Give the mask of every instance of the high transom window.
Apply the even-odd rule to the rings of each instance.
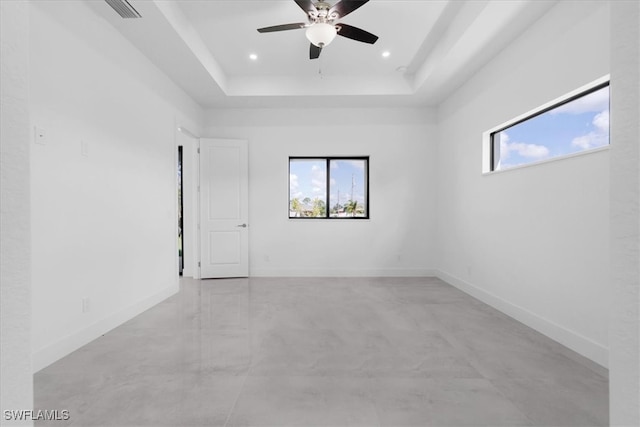
[[[490,133],[490,171],[498,171],[592,150],[609,145],[609,82],[607,81],[589,88],[516,120]]]

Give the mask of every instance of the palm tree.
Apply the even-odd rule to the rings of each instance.
[[[345,207],[345,211],[352,214],[352,216],[355,216],[357,209],[357,201],[351,200],[350,200],[346,203]]]
[[[301,206],[300,202],[297,198],[293,198],[291,202],[291,209],[296,212],[296,216],[300,216],[301,212]]]

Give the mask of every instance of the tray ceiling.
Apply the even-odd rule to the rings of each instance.
[[[366,30],[380,37],[372,46],[339,36],[323,50],[320,60],[309,60],[309,44],[303,29],[261,34],[255,30],[260,27],[305,21],[304,12],[291,0],[228,1],[216,0],[129,0],[143,19],[123,19],[103,1],[88,2],[95,11],[110,23],[189,95],[204,108],[228,107],[311,106],[434,106],[477,71],[550,8],[556,1],[524,0],[517,1],[475,0],[372,0],[340,21]]]

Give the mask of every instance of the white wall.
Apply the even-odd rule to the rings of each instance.
[[[31,31],[30,62],[30,104],[32,125],[45,131],[44,144],[32,143],[31,164],[32,215],[33,329],[34,370],[38,370],[177,291],[176,192],[176,123],[197,128],[201,119],[200,108],[83,2],[32,2],[30,8]],[[89,312],[82,313],[82,298],[89,298]]]
[[[457,284],[599,360],[608,338],[601,329],[608,298],[606,268],[600,261],[606,255],[601,197],[607,197],[606,167],[601,166],[611,157],[612,253],[625,255],[620,270],[628,274],[612,275],[616,289],[612,322],[611,399],[612,425],[637,425],[639,420],[638,329],[638,233],[638,92],[638,3],[614,1],[612,77],[627,79],[611,114],[629,118],[622,123],[612,120],[612,151],[487,177],[480,176],[480,135],[483,130],[608,72],[608,13],[596,5],[560,5],[441,107],[441,151],[433,147],[434,126],[421,130],[415,113],[367,116],[367,111],[355,111],[357,122],[368,127],[330,125],[338,139],[328,144],[333,154],[355,154],[351,151],[364,146],[388,168],[405,158],[399,150],[383,149],[391,139],[403,149],[416,145],[425,151],[410,159],[411,174],[401,171],[394,181],[415,184],[414,174],[424,179],[424,216],[407,222],[404,234],[419,233],[405,238],[407,248],[425,250],[423,262],[387,263],[402,271],[438,267]],[[142,307],[136,304],[175,285],[165,276],[149,287],[132,282],[134,276],[147,282],[151,257],[161,258],[153,266],[171,263],[165,239],[158,250],[146,244],[135,257],[137,265],[107,262],[121,241],[100,230],[98,238],[78,234],[76,224],[93,233],[96,225],[117,233],[122,225],[134,240],[149,236],[127,222],[122,213],[109,207],[121,196],[147,219],[153,214],[131,194],[157,173],[163,189],[148,196],[159,201],[161,215],[173,209],[166,171],[170,170],[173,128],[163,131],[166,118],[197,127],[198,110],[130,47],[80,6],[81,23],[57,22],[48,6],[31,4],[31,19],[38,31],[28,24],[25,2],[0,2],[2,21],[2,258],[1,272],[2,298],[2,408],[31,408],[29,321],[29,243],[28,180],[34,180],[34,225],[40,228],[34,239],[34,342],[37,368]],[[345,232],[338,224],[299,226],[285,220],[286,173],[282,173],[288,154],[316,154],[324,140],[307,132],[320,131],[324,126],[305,125],[318,112],[333,117],[334,110],[251,112],[210,111],[207,136],[237,137],[274,144],[261,147],[252,142],[253,224],[260,251],[254,251],[252,268],[267,273],[294,273],[282,258],[281,232],[306,237]],[[30,53],[35,72],[31,80],[33,122],[46,130],[47,145],[32,145],[34,173],[30,177],[26,144],[26,33],[35,35]],[[439,242],[445,249],[434,263],[433,220],[435,166],[440,163]],[[573,224],[568,228],[552,224],[546,212],[535,216],[528,209],[563,200],[559,217]],[[577,268],[562,268],[542,250],[548,240],[566,251],[550,250],[573,260]],[[369,239],[369,232],[389,232],[376,218],[348,234]],[[406,200],[378,178],[378,194],[395,202]],[[78,317],[80,297],[92,296],[92,312]],[[513,234],[508,247],[493,244],[506,226]],[[89,157],[78,159],[79,141],[89,134]],[[504,213],[517,213],[525,224],[539,224],[535,234]],[[270,200],[257,190],[281,191],[280,202]],[[267,263],[260,255],[274,247],[277,256]],[[99,209],[91,194],[105,195],[104,209]],[[155,217],[150,226],[167,227],[168,219]],[[93,298],[108,292],[117,295],[110,302]],[[367,254],[386,256],[379,248],[367,248]],[[325,256],[320,250],[307,246],[309,254]],[[135,178],[125,185],[117,173]],[[528,251],[538,263],[517,255]],[[532,193],[524,197],[518,190],[526,186]],[[397,217],[387,206],[382,208],[386,216]],[[575,261],[589,255],[594,263]],[[540,277],[550,267],[554,277]],[[95,222],[82,217],[90,210]],[[258,217],[256,207],[270,214]],[[104,85],[115,74],[115,85]],[[357,265],[366,273],[371,265]],[[616,140],[627,148],[618,150]],[[620,224],[620,214],[629,220]]]
[[[432,112],[428,110],[406,109],[310,109],[252,110],[210,110],[206,112],[204,136],[243,139],[249,140],[250,272],[252,276],[359,276],[430,275],[434,267],[435,179],[435,131]],[[288,156],[336,156],[370,155],[370,220],[288,220]]]
[[[10,2],[4,1],[0,3],[1,31],[1,90],[0,181],[1,234],[0,247],[0,362],[0,409],[2,413],[1,425],[33,425],[32,421],[16,422],[5,419],[4,410],[26,410],[33,408],[33,390],[30,335],[31,327],[30,222],[29,160],[30,140],[28,103],[29,85],[29,56],[28,52],[29,26],[28,5],[24,2]]]
[[[609,152],[605,151],[491,175],[482,175],[482,133],[487,130],[609,73],[609,7],[607,2],[576,2],[559,3],[439,107],[438,205],[438,237],[441,250],[438,267],[443,278],[603,365],[607,364],[609,289]]]
[[[640,120],[640,20],[640,2],[624,2],[612,2],[611,21],[612,40],[611,45],[612,110],[611,185],[611,277],[612,308],[610,319],[610,420],[612,426],[640,426]]]

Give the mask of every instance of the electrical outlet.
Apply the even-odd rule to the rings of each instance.
[[[90,310],[90,300],[88,297],[84,297],[83,299],[82,297],[82,313],[88,313]]]
[[[46,135],[44,129],[38,127],[34,127],[34,142],[37,144],[45,145],[46,143]]]

